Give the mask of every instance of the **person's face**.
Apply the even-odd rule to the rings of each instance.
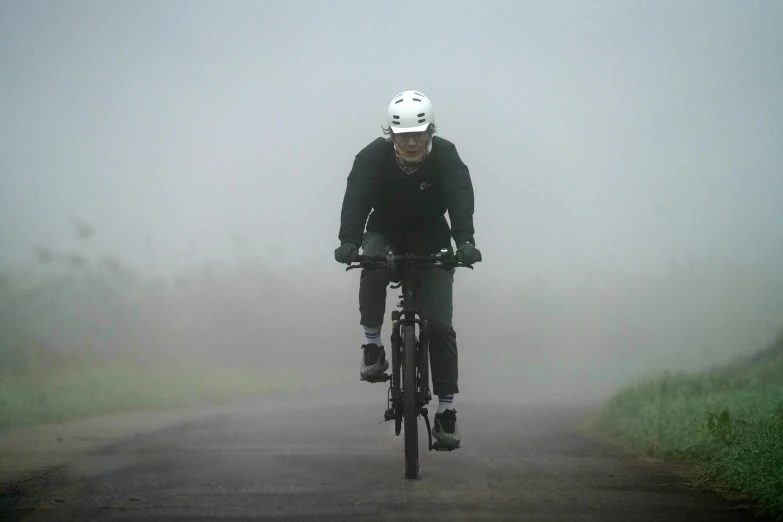
[[[397,147],[407,155],[415,157],[421,155],[427,148],[429,137],[426,131],[417,132],[395,133],[394,138]]]

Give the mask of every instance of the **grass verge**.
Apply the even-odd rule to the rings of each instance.
[[[607,401],[598,418],[599,427],[621,441],[654,457],[695,463],[697,480],[737,500],[752,503],[760,513],[783,521],[783,352],[770,350],[766,357],[737,362],[722,368],[697,374],[666,374],[622,389]]]
[[[75,368],[64,371],[0,377],[0,428],[67,420],[94,415],[124,411],[183,407],[231,402],[293,390],[302,381],[298,375],[263,372],[259,369],[240,367],[187,366],[180,364],[165,363],[156,365],[114,362]]]

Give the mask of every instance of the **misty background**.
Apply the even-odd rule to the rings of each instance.
[[[358,312],[358,272],[347,273],[333,259],[345,182],[355,154],[381,133],[389,100],[400,91],[416,88],[431,97],[440,136],[454,142],[474,182],[476,240],[485,260],[472,271],[459,270],[454,283],[462,394],[517,392],[545,396],[610,390],[655,370],[701,368],[765,347],[783,327],[783,6],[780,2],[640,3],[394,2],[32,2],[0,3],[0,285],[6,366],[29,357],[29,352],[122,354],[154,360],[164,355],[221,364],[327,372],[357,381],[362,338]]]

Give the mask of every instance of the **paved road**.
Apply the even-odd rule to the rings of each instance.
[[[584,409],[564,406],[514,405],[460,402],[457,408],[465,447],[452,453],[424,452],[421,461],[421,479],[412,482],[404,479],[402,437],[394,436],[392,423],[379,423],[384,406],[382,393],[371,393],[359,399],[313,397],[311,403],[270,404],[198,420],[132,438],[81,458],[62,468],[9,489],[0,497],[0,518],[23,520],[110,520],[186,518],[343,521],[350,520],[409,520],[650,521],[725,521],[752,520],[750,515],[709,493],[689,490],[669,468],[630,458],[617,449],[584,436],[572,428]]]

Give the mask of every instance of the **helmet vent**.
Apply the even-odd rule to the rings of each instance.
[[[403,98],[398,99],[395,103],[396,104],[398,104],[404,101]]]
[[[415,92],[413,93],[419,96],[422,96],[423,98],[424,95],[418,92]]]
[[[420,113],[416,116],[420,117],[424,117],[425,115],[425,113]]]
[[[415,101],[420,102],[423,101],[419,98],[411,98]]]
[[[422,118],[423,119],[419,119],[418,122],[418,123],[422,123],[426,122],[426,119]]]
[[[398,120],[400,119],[400,116],[399,115],[395,115],[394,114],[393,119]]]

